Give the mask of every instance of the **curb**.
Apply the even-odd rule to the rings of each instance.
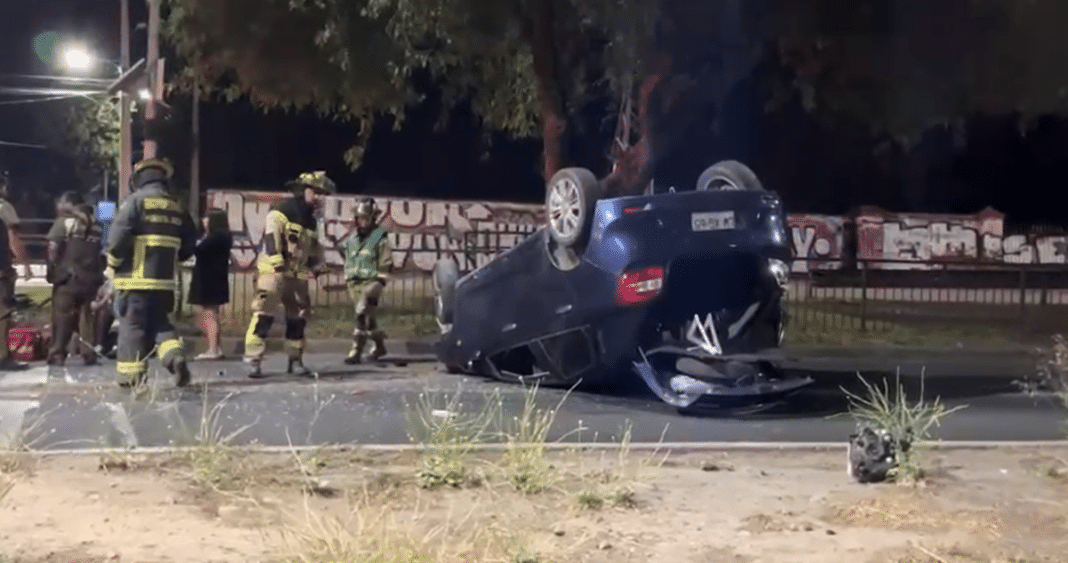
[[[556,442],[541,444],[474,444],[466,449],[473,451],[496,451],[517,447],[542,447],[548,451],[569,450],[612,450],[624,448],[633,451],[657,451],[670,450],[674,453],[690,453],[732,451],[766,452],[779,451],[845,451],[849,447],[846,442],[699,442],[657,443],[648,442],[624,444],[616,443],[563,443]],[[397,453],[417,452],[426,448],[416,444],[348,444],[343,445],[295,446],[237,446],[233,449],[262,454],[298,453],[315,451]],[[1063,448],[1068,449],[1068,440],[1051,441],[942,441],[920,442],[917,446],[935,450],[969,450]],[[31,455],[43,457],[118,454],[131,454],[158,455],[194,452],[198,447],[149,447],[145,448],[97,448],[42,450],[25,452]]]

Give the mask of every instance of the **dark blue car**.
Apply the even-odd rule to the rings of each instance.
[[[546,199],[547,225],[478,269],[462,274],[451,259],[440,260],[434,269],[437,317],[442,332],[437,355],[450,371],[489,376],[505,382],[533,382],[554,387],[615,388],[636,374],[663,400],[681,409],[780,398],[810,383],[808,378],[788,378],[773,366],[786,326],[785,294],[791,250],[782,202],[776,194],[766,191],[750,168],[734,160],[710,166],[701,176],[695,190],[599,199],[600,184],[590,171],[578,168],[563,169],[549,181]]]

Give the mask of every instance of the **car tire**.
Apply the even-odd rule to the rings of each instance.
[[[453,321],[453,297],[456,284],[459,278],[459,269],[455,261],[450,258],[442,258],[435,263],[432,274],[435,294],[435,314],[438,322],[443,325],[450,325]]]
[[[696,187],[697,191],[726,190],[757,191],[764,191],[763,186],[755,172],[743,163],[733,160],[725,160],[717,163],[707,168],[699,177]]]
[[[592,215],[601,190],[599,182],[592,172],[583,168],[572,167],[562,169],[552,176],[547,186],[545,204],[549,235],[554,242],[562,246],[574,249],[582,246],[589,234]]]

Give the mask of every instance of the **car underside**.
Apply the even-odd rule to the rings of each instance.
[[[694,191],[598,199],[594,176],[581,169],[565,169],[551,180],[546,201],[549,224],[476,270],[460,275],[454,260],[440,260],[434,271],[438,322],[442,329],[437,355],[450,370],[493,377],[501,381],[608,390],[623,387],[636,376],[663,401],[680,409],[718,408],[778,401],[812,381],[784,376],[775,366],[787,321],[785,299],[790,252],[780,198],[762,188],[753,173],[739,163],[730,161],[708,168]]]

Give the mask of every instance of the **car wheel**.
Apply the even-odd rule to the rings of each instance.
[[[453,294],[459,275],[458,265],[450,258],[442,258],[435,263],[432,276],[435,294],[435,314],[439,325],[450,325],[453,320]]]
[[[546,210],[548,221],[548,231],[553,241],[565,247],[573,247],[580,246],[590,230],[590,222],[600,191],[600,184],[592,172],[583,168],[565,168],[556,173],[551,179],[547,187],[546,200]]]
[[[763,191],[764,189],[756,174],[745,164],[734,160],[728,160],[719,162],[709,167],[700,175],[696,187],[697,191],[726,190],[757,191]]]

